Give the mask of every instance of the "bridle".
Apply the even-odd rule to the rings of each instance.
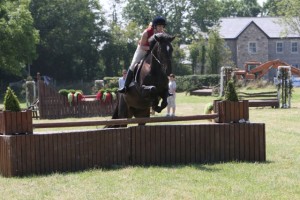
[[[154,49],[160,48],[159,42],[155,39],[156,40],[156,44],[151,51],[151,54],[153,57],[160,65],[163,70],[162,71],[166,73],[167,69],[167,66],[162,64],[160,60],[155,55],[153,51],[154,51]],[[159,51],[158,49],[157,51]]]

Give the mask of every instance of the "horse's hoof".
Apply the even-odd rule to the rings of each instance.
[[[152,109],[156,112],[159,113],[163,110],[160,108],[159,108]]]

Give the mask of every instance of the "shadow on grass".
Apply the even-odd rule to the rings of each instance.
[[[101,170],[104,172],[115,171],[122,170],[128,168],[141,168],[146,170],[155,168],[160,169],[179,169],[190,168],[207,172],[217,172],[221,170],[218,167],[224,164],[247,164],[264,165],[268,165],[276,162],[268,160],[264,162],[237,161],[221,162],[220,162],[198,163],[200,164],[192,163],[186,164],[154,165],[113,165],[109,167],[97,166],[90,168],[66,171],[61,171],[53,172],[38,174],[30,174],[23,176],[16,176],[13,178],[19,178],[23,179],[32,178],[38,178],[49,177],[55,175],[59,175],[66,176],[79,173],[84,173],[88,172],[92,170]]]

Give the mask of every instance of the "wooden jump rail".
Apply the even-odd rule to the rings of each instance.
[[[35,123],[33,124],[33,128],[47,128],[64,127],[68,127],[89,126],[93,126],[110,125],[114,125],[135,124],[152,123],[163,122],[182,121],[203,120],[214,119],[218,117],[218,114],[211,114],[207,115],[200,115],[188,116],[168,117],[162,117],[142,118],[122,119],[115,119],[92,121],[71,122],[59,122],[39,123]]]
[[[0,174],[5,177],[24,176],[35,174],[47,174],[55,172],[63,172],[78,171],[100,167],[111,167],[116,165],[131,166],[137,165],[142,166],[157,165],[161,166],[179,164],[222,162],[236,161],[259,162],[266,162],[266,144],[265,123],[223,123],[234,121],[242,118],[248,120],[248,101],[238,103],[238,107],[242,108],[242,112],[234,112],[238,109],[229,102],[225,103],[221,102],[217,103],[220,113],[207,115],[188,116],[168,118],[164,117],[140,118],[82,122],[54,123],[31,123],[33,128],[42,128],[63,127],[105,125],[126,124],[137,123],[137,124],[161,122],[213,119],[218,118],[219,123],[197,124],[163,124],[147,126],[132,126],[125,128],[120,128],[85,130],[66,130],[62,132],[53,131],[41,132],[27,132],[27,134],[20,134],[0,135]]]
[[[270,106],[273,108],[279,108],[280,102],[278,98],[278,96],[277,91],[272,91],[270,92],[251,93],[241,92],[239,92],[239,97],[244,100],[248,100],[249,102],[249,107],[265,107]]]

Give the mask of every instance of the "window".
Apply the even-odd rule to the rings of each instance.
[[[292,42],[291,45],[291,52],[293,53],[297,53],[298,51],[298,43],[296,42]]]
[[[256,43],[254,42],[249,42],[248,47],[248,49],[249,53],[254,54],[257,52]]]
[[[279,53],[283,53],[283,43],[281,42],[277,42],[276,45],[276,52]]]

